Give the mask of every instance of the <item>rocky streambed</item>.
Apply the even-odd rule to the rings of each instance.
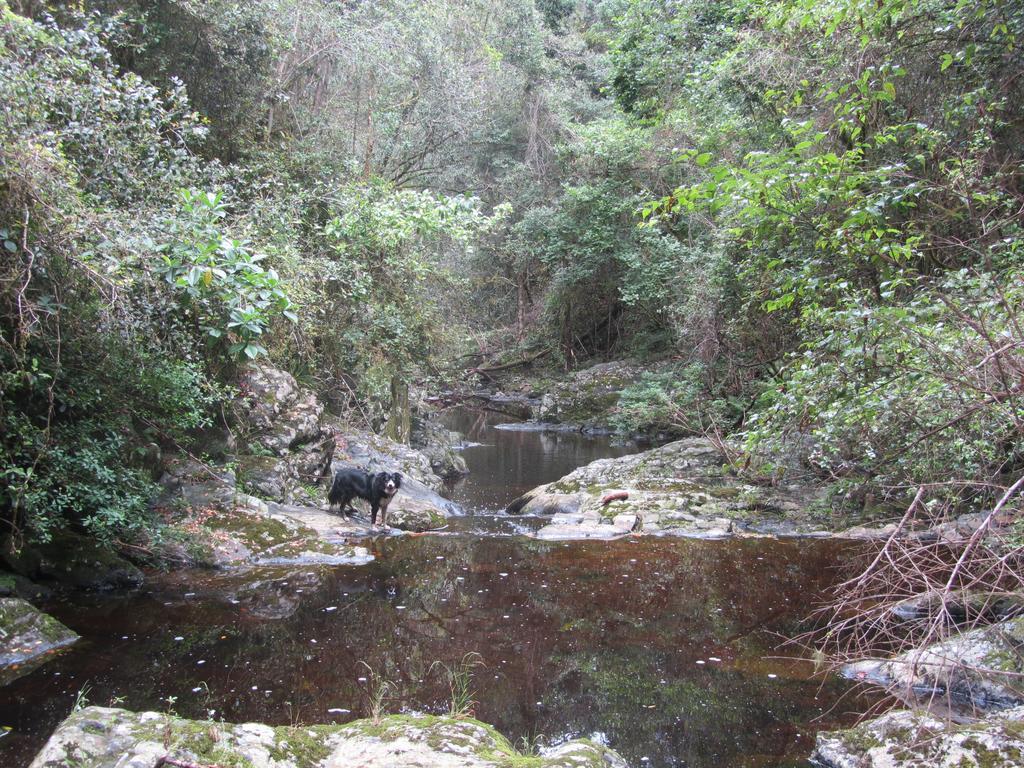
[[[922,664],[883,659],[822,684],[809,663],[771,657],[778,636],[795,634],[814,600],[837,576],[832,566],[856,550],[850,539],[884,536],[888,529],[855,527],[831,510],[825,489],[809,482],[758,484],[728,468],[713,443],[689,438],[647,450],[588,428],[508,427],[506,418],[459,411],[418,424],[416,449],[361,431],[332,416],[285,372],[256,367],[246,373],[230,439],[208,451],[213,461],[167,455],[158,510],[184,535],[176,553],[179,563],[213,569],[147,575],[127,561],[63,541],[22,554],[7,566],[32,579],[55,579],[94,589],[134,588],[136,592],[67,599],[44,588],[36,597],[54,620],[20,602],[10,607],[22,631],[14,645],[29,655],[14,662],[0,701],[0,762],[26,767],[54,728],[58,729],[32,765],[210,765],[305,766],[404,765],[805,766],[810,756],[829,768],[918,765],[1019,765],[1020,709],[1016,691],[1022,648],[1011,625],[968,647],[991,656],[997,639],[1008,663],[998,689],[961,674],[977,660],[961,647],[934,649]],[[343,466],[402,471],[407,478],[390,514],[403,532],[432,532],[430,536],[382,535],[360,515],[348,520],[325,509],[326,481]],[[980,691],[996,711],[953,724],[919,712],[897,712],[855,727],[851,711],[868,709],[875,695],[856,691],[867,678],[890,690]],[[463,670],[472,682],[469,709],[512,739],[472,719],[441,717],[453,694],[441,670],[459,669],[468,657],[483,662]],[[361,720],[383,689],[383,710],[417,714]],[[567,418],[563,394],[530,407]],[[966,518],[930,535],[966,536],[973,522]],[[944,668],[939,659],[959,654],[967,664]],[[89,707],[64,716],[87,699],[113,708]]]

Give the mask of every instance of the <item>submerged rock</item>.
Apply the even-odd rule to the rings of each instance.
[[[942,697],[955,709],[970,713],[993,709],[1002,709],[1024,705],[1024,618],[1016,618],[969,631],[941,642],[882,661],[863,661],[848,665],[843,671],[847,676],[867,680],[886,686],[894,693],[905,698],[918,697],[927,700]]]
[[[343,725],[282,727],[187,720],[154,712],[135,713],[119,709],[92,707],[73,713],[60,725],[31,764],[31,768],[64,768],[69,765],[87,768],[157,768],[169,759],[178,764],[249,766],[265,768],[491,768],[524,760],[494,728],[474,720],[420,715],[389,716],[376,721],[359,720]],[[528,759],[531,768],[626,768],[626,763],[613,750],[585,741],[567,742],[543,756]]]
[[[0,598],[0,686],[5,685],[38,667],[57,651],[75,642],[79,636],[52,617],[40,611],[27,602],[18,598]]]
[[[809,534],[821,531],[822,523],[811,511],[824,495],[823,489],[796,485],[770,488],[747,483],[726,471],[718,451],[710,441],[693,437],[634,455],[595,461],[576,470],[557,481],[537,487],[512,503],[507,510],[510,514],[553,515],[551,524],[537,532],[539,538],[606,538],[631,532],[667,533],[705,538],[723,537],[742,532],[789,535]]]
[[[447,519],[435,506],[418,502],[412,499],[401,501],[396,497],[389,510],[388,523],[391,527],[410,532],[421,532],[441,529],[447,525]]]
[[[845,731],[819,733],[811,761],[825,768],[1018,768],[1024,764],[1024,706],[972,723],[957,723],[928,714],[904,710],[894,711]]]

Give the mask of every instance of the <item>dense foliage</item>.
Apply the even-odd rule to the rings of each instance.
[[[153,447],[189,446],[214,418],[240,364],[267,356],[314,386],[336,410],[355,409],[376,428],[388,421],[391,393],[464,353],[546,356],[562,368],[620,356],[659,364],[623,394],[616,418],[623,427],[740,432],[752,447],[800,444],[816,471],[846,487],[851,502],[900,501],[925,484],[931,497],[962,508],[984,500],[1021,469],[1021,250],[1024,8],[1009,0],[713,0],[548,0],[385,0],[343,4],[314,0],[261,0],[252,3],[116,0],[53,7],[0,1],[0,362],[4,532],[42,534],[69,523],[112,539],[146,526]]]

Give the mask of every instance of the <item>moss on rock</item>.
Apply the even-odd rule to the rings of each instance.
[[[126,710],[90,707],[74,713],[61,724],[32,763],[31,768],[59,768],[72,764],[82,768],[106,768],[169,757],[175,760],[234,768],[369,768],[400,765],[409,768],[573,768],[592,765],[607,768],[625,768],[625,762],[611,750],[588,742],[571,742],[543,756],[522,756],[492,727],[472,719],[408,714],[336,725],[301,727],[274,727],[258,724],[232,724],[207,721],[192,721],[154,712],[134,713]]]
[[[70,645],[78,639],[78,635],[50,616],[40,611],[30,604],[18,598],[0,598],[0,685],[4,685],[36,668],[61,649]]]

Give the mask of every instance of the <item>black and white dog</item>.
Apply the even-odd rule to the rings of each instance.
[[[351,508],[351,500],[358,496],[371,504],[371,525],[375,525],[378,509],[382,515],[382,526],[387,527],[388,505],[401,486],[402,476],[397,472],[392,473],[384,472],[372,473],[354,468],[343,468],[335,474],[328,498],[330,507],[339,504],[342,515],[347,517],[346,507]]]

